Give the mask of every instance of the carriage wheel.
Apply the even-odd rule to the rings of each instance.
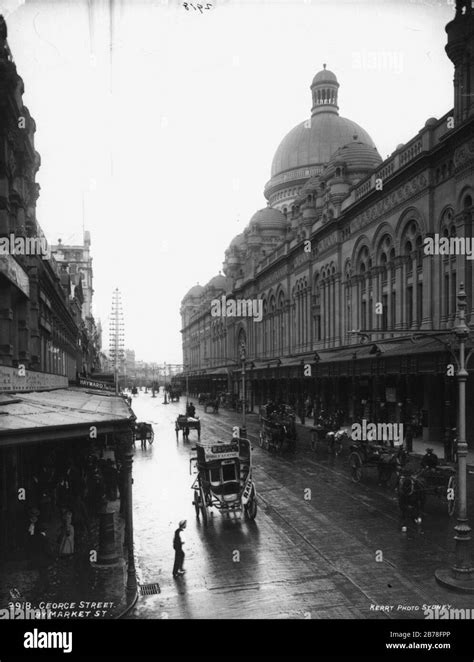
[[[447,489],[447,504],[448,514],[451,518],[454,514],[456,509],[456,478],[454,475],[449,478]],[[449,497],[451,493],[450,490],[453,490],[452,494],[454,498],[450,499]]]
[[[204,526],[205,525],[207,525],[208,521],[208,508],[207,504],[206,497],[203,486],[201,484],[200,486],[200,505],[202,516]]]
[[[248,502],[244,507],[244,514],[246,519],[250,520],[254,520],[257,514],[257,500],[254,487],[252,488],[252,492]]]
[[[351,469],[351,477],[354,482],[360,482],[362,475],[362,461],[360,455],[356,452],[352,452],[350,456],[349,461]]]

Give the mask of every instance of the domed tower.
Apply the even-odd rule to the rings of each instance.
[[[372,172],[381,164],[382,160],[376,148],[358,140],[358,136],[354,134],[352,142],[338,149],[333,155],[321,176],[321,181],[324,182],[325,188],[328,192],[328,201],[337,218],[339,214],[341,204],[350,192],[350,188]]]
[[[362,143],[375,148],[374,142],[366,131],[356,123],[339,115],[338,96],[339,84],[335,74],[327,69],[325,64],[323,69],[315,75],[310,86],[312,98],[311,117],[294,127],[281,142],[272,161],[271,178],[265,187],[264,194],[270,205],[291,217],[295,201],[305,183],[310,177],[319,176],[336,150],[352,141],[355,134]]]
[[[447,55],[455,65],[454,84],[454,119],[456,125],[474,115],[474,13],[471,0],[456,1],[456,17],[445,26],[448,37],[448,42],[445,48]]]
[[[182,300],[180,312],[182,319],[182,328],[187,326],[193,313],[198,309],[201,303],[204,292],[204,288],[198,283],[189,290]]]
[[[234,280],[240,276],[245,257],[246,245],[245,237],[243,233],[239,233],[231,242],[228,248],[225,252],[225,257],[223,265],[223,271],[226,276]]]
[[[246,239],[248,248],[248,257],[253,258],[255,265],[284,240],[287,233],[287,221],[283,213],[277,209],[267,207],[257,211],[252,217],[248,226]]]
[[[312,116],[322,112],[331,112],[338,113],[337,99],[339,84],[334,73],[326,69],[325,63],[322,70],[314,76],[311,86],[313,105],[311,110]]]

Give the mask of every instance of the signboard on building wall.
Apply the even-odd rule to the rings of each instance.
[[[29,280],[27,274],[10,254],[0,256],[0,272],[29,298],[30,294],[29,289]]]
[[[115,387],[113,383],[109,383],[92,380],[91,379],[79,378],[79,386],[83,387],[96,389],[101,390],[115,391]]]
[[[33,391],[47,390],[55,388],[68,388],[68,380],[67,376],[50,374],[48,373],[35,372],[27,370],[24,371],[24,376],[20,376],[20,369],[8,366],[0,366],[0,392]]]

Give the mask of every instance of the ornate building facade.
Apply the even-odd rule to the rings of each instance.
[[[181,307],[184,362],[193,390],[240,389],[239,345],[246,345],[249,402],[253,407],[271,398],[302,400],[309,396],[317,408],[343,408],[349,421],[364,415],[372,420],[413,421],[423,429],[424,439],[441,439],[455,422],[455,379],[446,368],[454,362],[443,340],[455,323],[458,285],[466,284],[468,323],[474,328],[474,271],[465,254],[432,255],[425,252],[425,240],[436,236],[457,239],[474,237],[474,97],[471,92],[474,88],[474,11],[460,4],[446,29],[448,37],[446,51],[454,66],[454,107],[439,119],[429,118],[417,134],[383,161],[367,131],[339,115],[337,77],[324,66],[311,83],[311,118],[298,125],[283,139],[274,156],[270,179],[264,191],[268,206],[254,214],[245,230],[232,241],[225,254],[224,275],[215,276],[205,287],[195,285],[184,297]],[[263,301],[263,321],[240,317],[212,317],[211,300],[222,297]],[[468,382],[468,402],[474,397],[472,378]],[[434,331],[420,339],[413,334],[418,330]]]

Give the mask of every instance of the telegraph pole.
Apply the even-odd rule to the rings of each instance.
[[[109,352],[112,363],[113,361],[114,373],[115,393],[119,394],[119,371],[121,363],[124,358],[124,326],[123,315],[120,291],[116,288],[113,294],[112,305],[112,309],[109,327]]]

